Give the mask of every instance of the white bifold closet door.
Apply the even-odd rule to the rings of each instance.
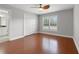
[[[33,14],[24,14],[24,36],[26,36],[37,32],[37,22],[38,24],[37,19],[37,15]]]

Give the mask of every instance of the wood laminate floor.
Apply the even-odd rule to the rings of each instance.
[[[35,35],[30,35],[23,38],[17,39],[18,40],[9,41],[2,43],[0,43],[0,53],[13,54],[77,54],[78,53],[72,38],[69,38],[57,36],[42,34],[33,34]]]

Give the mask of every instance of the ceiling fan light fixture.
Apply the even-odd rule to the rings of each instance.
[[[44,9],[40,8],[38,9],[41,11]]]
[[[45,9],[49,9],[50,6],[48,5],[46,5],[42,8]]]
[[[50,5],[48,4],[39,4],[39,6],[38,7],[34,7],[32,8],[37,8],[41,11],[45,11],[46,12],[50,7]]]

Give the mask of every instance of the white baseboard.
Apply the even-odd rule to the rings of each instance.
[[[52,33],[54,34],[45,32],[38,32],[40,33],[52,35],[60,36],[64,37],[73,38],[73,36],[62,35],[60,34],[56,34]]]
[[[79,47],[75,38],[73,38],[74,42],[78,52],[79,54]]]
[[[35,33],[31,33],[31,34],[19,36],[14,38],[11,38],[9,39],[10,41],[22,38],[26,36],[32,35],[33,34],[37,34]]]
[[[64,37],[73,38],[75,44],[78,52],[79,54],[79,48],[77,43],[74,37],[72,36],[68,36],[59,34],[55,34],[43,32],[38,32],[40,33],[52,35],[60,36]],[[10,38],[10,41],[15,40],[21,38],[25,36],[29,36],[30,35],[35,34],[37,33],[32,33],[32,34],[21,36],[16,37],[14,38]]]
[[[25,36],[19,36],[17,37],[8,39],[10,40],[10,41],[22,38],[23,37]]]
[[[9,36],[2,36],[4,37],[0,37],[0,43],[7,41],[9,41]]]
[[[27,36],[35,34],[38,34],[36,33],[30,33],[32,34],[24,35],[24,37]]]
[[[40,33],[52,35],[60,36],[65,37],[72,38],[74,42],[78,52],[79,54],[79,47],[76,40],[73,36],[69,36],[58,34],[53,34],[44,32],[40,32]]]
[[[9,41],[9,38],[5,38],[7,39],[0,40],[0,43],[4,42]]]

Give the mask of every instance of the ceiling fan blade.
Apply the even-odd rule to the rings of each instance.
[[[43,7],[43,9],[47,9],[50,8],[50,5],[47,5]]]
[[[42,4],[39,4],[39,6],[33,7],[30,8],[42,8]]]
[[[33,7],[30,8],[38,8],[45,9],[49,9],[50,7],[50,5],[46,4],[48,5],[39,4],[39,6]]]
[[[39,7],[30,7],[33,8],[41,8]]]

